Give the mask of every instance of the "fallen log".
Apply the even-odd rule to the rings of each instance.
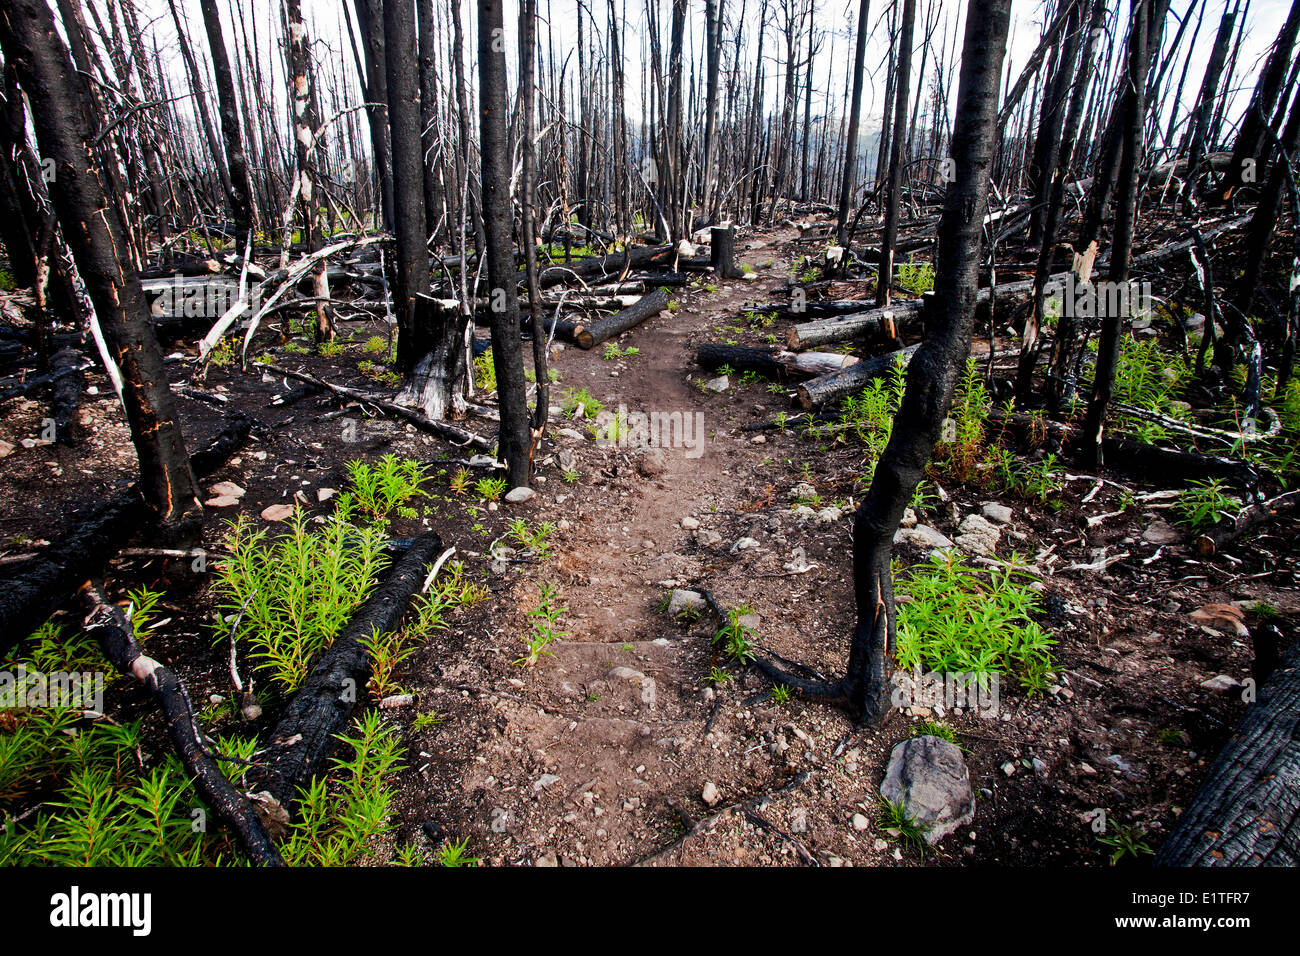
[[[786,346],[794,350],[862,338],[884,341],[899,338],[901,329],[919,324],[924,314],[927,298],[897,302],[886,307],[798,324],[786,330]]]
[[[1220,521],[1197,538],[1195,544],[1201,558],[1209,558],[1250,531],[1262,525],[1293,512],[1300,503],[1300,492],[1292,491],[1267,501],[1257,502],[1244,509],[1232,521]]]
[[[650,264],[670,261],[674,253],[672,245],[630,247],[623,252],[562,265],[546,266],[539,271],[538,282],[540,289],[563,283],[575,277],[584,281],[594,278],[602,280],[617,276],[620,282],[627,272],[634,268],[643,268]],[[525,276],[520,272],[520,281],[524,282]]]
[[[361,390],[335,384],[300,371],[296,371],[270,363],[256,363],[255,368],[271,371],[324,389],[336,395],[358,401],[409,422],[421,430],[442,436],[462,445],[470,445],[488,452],[494,444],[484,437],[446,422],[431,419],[418,410],[402,406],[390,401],[378,398]]]
[[[588,350],[632,328],[665,309],[669,301],[668,295],[660,289],[643,296],[636,304],[613,315],[586,326],[575,332],[574,341],[579,348]]]
[[[284,866],[283,861],[252,805],[228,780],[206,747],[196,724],[193,709],[184,685],[170,668],[144,654],[121,610],[107,601],[98,587],[87,581],[79,591],[86,613],[86,634],[96,640],[110,663],[123,674],[134,678],[146,687],[163,714],[167,733],[201,797],[211,810],[233,831],[240,846],[254,864],[266,866]]]
[[[799,385],[796,390],[795,401],[798,406],[807,409],[819,408],[858,392],[867,387],[873,379],[885,376],[899,359],[906,364],[920,347],[919,343],[906,348],[862,361],[844,370],[817,377]]]
[[[834,353],[821,353],[815,352],[797,353],[711,343],[705,343],[698,348],[697,363],[704,368],[715,371],[727,366],[737,372],[754,371],[772,378],[784,378],[790,376],[818,376],[846,368],[859,362],[857,357]]]
[[[70,529],[24,565],[20,571],[0,580],[0,656],[28,636],[68,599],[80,584],[97,573],[131,535],[147,523],[148,511],[136,485],[127,490],[73,517]],[[190,463],[196,477],[201,478],[211,473],[247,440],[254,421],[241,413],[231,418],[223,429],[205,448],[191,456]]]
[[[426,578],[426,565],[432,563],[442,549],[442,542],[437,532],[427,532],[416,538],[389,574],[324,653],[292,699],[270,735],[268,747],[258,755],[258,766],[250,771],[245,781],[256,794],[259,804],[290,809],[299,792],[325,764],[366,685],[372,667],[362,641],[376,635],[392,632],[398,627],[408,605]]]
[[[1163,867],[1300,866],[1300,641],[1292,645],[1213,763],[1198,792],[1156,854],[1153,865]]]

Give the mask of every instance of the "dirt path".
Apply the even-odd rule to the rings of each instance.
[[[506,644],[527,625],[523,612],[536,605],[540,580],[561,587],[565,637],[532,669],[504,667],[506,653],[474,654],[440,671],[468,701],[490,705],[454,709],[456,751],[425,752],[440,759],[425,766],[424,809],[441,829],[466,837],[498,863],[625,864],[653,858],[671,862],[797,862],[806,849],[788,830],[804,831],[809,811],[796,804],[810,764],[827,759],[848,734],[843,719],[825,710],[810,714],[796,730],[789,712],[752,698],[766,690],[755,677],[748,687],[718,688],[708,678],[716,659],[708,639],[717,624],[707,616],[688,629],[659,608],[672,586],[706,582],[715,588],[739,570],[739,599],[754,600],[760,582],[743,569],[785,559],[775,552],[756,559],[729,549],[753,522],[736,513],[737,503],[764,484],[769,452],[734,424],[771,412],[748,391],[719,395],[699,389],[697,381],[713,377],[694,366],[694,347],[705,334],[733,321],[744,303],[765,298],[783,281],[788,262],[761,250],[748,257],[763,268],[757,281],[731,280],[624,335],[618,345],[640,350],[635,356],[606,362],[599,351],[563,350],[557,363],[562,376],[557,392],[584,386],[613,413],[678,413],[703,427],[703,447],[615,448],[559,436],[561,448],[580,444],[581,469],[597,471],[579,491],[557,490],[554,477],[542,485],[537,515],[561,521],[560,555],[534,577],[522,574],[509,588],[514,609],[498,635]],[[774,831],[754,822],[759,810],[738,803],[769,792],[788,808]],[[712,547],[709,527],[739,516],[741,524]],[[702,524],[701,537],[681,524],[686,517]],[[457,805],[457,795],[468,799],[469,814]]]

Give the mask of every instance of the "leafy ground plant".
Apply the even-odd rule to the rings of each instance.
[[[1032,616],[1040,610],[1041,596],[1029,586],[1037,579],[1015,561],[999,562],[981,572],[967,565],[959,554],[951,551],[938,553],[896,580],[896,591],[908,599],[898,605],[898,663],[903,669],[949,673],[985,674],[1004,671],[1015,675],[1029,692],[1045,690],[1053,663],[1050,648],[1056,643]]]
[[[390,452],[373,464],[357,460],[349,461],[346,466],[354,500],[363,513],[375,519],[383,519],[395,508],[402,506],[418,495],[425,495],[420,486],[428,479],[428,468],[415,460],[400,457]]]
[[[720,646],[730,659],[739,663],[746,663],[755,657],[751,639],[757,636],[755,630],[741,619],[753,613],[749,605],[742,605],[728,611],[728,621],[714,634],[713,643]]]
[[[328,647],[372,589],[378,572],[388,563],[383,551],[383,531],[377,526],[355,526],[351,521],[353,505],[342,495],[337,511],[319,527],[309,528],[305,513],[299,510],[286,522],[288,532],[276,539],[242,515],[232,523],[225,543],[226,559],[218,566],[213,589],[223,619],[216,627],[216,641],[226,640],[233,616],[240,615],[235,640],[247,646],[259,672],[286,693],[297,689],[320,652]]]
[[[566,609],[557,605],[559,590],[550,584],[542,584],[541,589],[540,600],[537,607],[527,612],[527,616],[532,619],[531,632],[523,638],[527,648],[527,653],[514,661],[517,666],[528,667],[535,665],[541,656],[554,656],[547,649],[550,643],[566,635],[556,629],[560,617]]]
[[[1243,505],[1239,498],[1226,492],[1224,483],[1218,479],[1212,479],[1202,482],[1193,482],[1194,488],[1181,492],[1173,505],[1178,517],[1178,522],[1194,532],[1204,531],[1224,519],[1233,520]]]

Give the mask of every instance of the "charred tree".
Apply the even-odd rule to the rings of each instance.
[[[30,105],[41,155],[54,161],[55,174],[50,191],[61,229],[98,316],[104,338],[124,380],[123,401],[141,471],[141,489],[150,512],[160,525],[171,525],[200,510],[197,487],[174,410],[157,340],[146,318],[147,313],[136,272],[138,263],[118,258],[128,247],[125,226],[106,197],[100,169],[90,154],[101,126],[91,114],[85,93],[73,76],[73,65],[44,0],[17,0],[0,11],[0,39],[6,60],[14,64]]]
[[[904,0],[897,50],[897,77],[894,108],[893,132],[891,139],[887,182],[884,203],[884,218],[881,253],[876,294],[877,306],[882,307],[890,302],[902,175],[904,134],[910,91],[911,56],[915,19],[916,0]]]
[[[869,724],[880,724],[891,714],[891,686],[896,644],[896,619],[890,566],[894,535],[937,442],[961,371],[969,355],[981,260],[982,223],[986,212],[990,172],[997,136],[997,101],[1010,17],[1010,0],[970,0],[967,7],[965,34],[951,148],[957,176],[948,188],[940,225],[935,287],[926,338],[910,360],[906,391],[887,446],[875,470],[870,489],[856,513],[853,534],[854,581],[857,621],[851,638],[847,674],[830,685],[797,677],[760,658],[760,666],[768,675],[813,697],[842,701],[856,718]]]
[[[502,0],[479,0],[479,68],[481,99],[480,131],[483,203],[489,288],[495,305],[490,313],[492,352],[500,406],[499,457],[506,463],[507,479],[512,488],[529,484],[529,425],[519,328],[520,318],[514,253],[509,140],[507,129],[507,75],[504,49]]]

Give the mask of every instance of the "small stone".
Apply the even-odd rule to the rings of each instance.
[[[1200,686],[1204,689],[1217,693],[1228,693],[1241,687],[1240,682],[1228,675],[1221,674],[1200,683]]]
[[[691,531],[700,528],[700,523],[697,519],[688,516],[681,519],[680,526],[685,530]]]
[[[266,507],[261,513],[261,518],[266,521],[277,522],[282,521],[290,517],[294,512],[296,506],[289,504],[277,504]]]
[[[1172,544],[1180,540],[1181,536],[1179,532],[1165,521],[1157,519],[1149,525],[1142,535],[1143,541],[1149,544],[1160,546]]]
[[[229,481],[222,481],[210,486],[209,491],[215,498],[230,497],[237,499],[243,497],[246,492],[244,488],[233,482]]]
[[[715,393],[722,393],[727,391],[729,387],[729,379],[727,375],[722,375],[705,382],[705,389]]]
[[[841,510],[836,507],[827,507],[817,512],[816,516],[818,523],[826,524],[835,522],[841,518],[842,514]]]
[[[239,500],[237,497],[228,495],[221,495],[208,500],[204,502],[204,507],[215,508],[220,508],[233,507],[239,505]]]
[[[954,547],[953,541],[928,525],[918,524],[911,528],[901,528],[896,534],[894,540],[896,544],[903,543],[909,543],[926,550],[948,548]]]
[[[562,779],[558,775],[547,773],[543,775],[534,783],[533,788],[536,791],[547,789]]]
[[[870,827],[870,822],[867,817],[860,813],[855,813],[851,819],[851,824],[854,830],[859,831],[864,831]]]
[[[767,437],[761,434],[751,438],[751,444],[765,444],[767,441]]]
[[[696,544],[702,547],[711,548],[715,548],[723,542],[723,538],[721,534],[715,531],[707,529],[700,529],[695,532],[694,536]]]
[[[908,529],[915,528],[918,523],[918,519],[916,513],[911,507],[906,507],[900,525],[901,528]]]
[[[570,427],[560,428],[558,434],[562,437],[574,440],[584,440],[584,435],[577,430]]]
[[[983,505],[981,510],[983,515],[991,520],[1000,524],[1009,524],[1012,519],[1013,513],[1011,508],[996,502],[988,502]]]
[[[885,799],[903,805],[905,811],[923,827],[925,841],[932,845],[974,820],[975,800],[970,781],[970,773],[960,749],[950,742],[928,735],[909,739],[895,746],[892,750],[880,792]]]
[[[549,849],[542,852],[537,858],[534,863],[535,867],[555,868],[559,866],[557,856],[554,850]]]
[[[536,492],[530,488],[523,486],[519,486],[508,492],[504,497],[507,502],[516,504],[527,502],[536,496]]]
[[[994,556],[1001,531],[981,515],[969,514],[959,525],[956,541],[957,546],[971,553],[987,556]]]
[[[6,457],[13,453],[15,446],[8,441],[0,440],[0,458]]]
[[[792,833],[801,834],[807,832],[807,817],[806,812],[802,809],[795,809],[791,814],[789,827]]]
[[[317,490],[316,495],[318,503],[323,503],[329,500],[333,497],[338,494],[337,489],[322,487]]]
[[[667,469],[667,458],[662,448],[656,447],[651,447],[643,450],[637,457],[634,463],[637,473],[644,478],[652,478],[663,474]]]
[[[671,594],[668,607],[668,614],[674,618],[685,612],[692,611],[704,612],[706,603],[702,595],[695,591],[683,589],[675,589]]]
[[[755,539],[751,537],[742,537],[736,541],[731,550],[733,553],[758,548],[760,543]]]
[[[715,784],[710,781],[704,784],[701,794],[701,798],[705,804],[711,807],[716,806],[720,799],[720,794]]]
[[[1001,765],[1001,769],[1005,776],[1010,777],[1014,775],[1016,771],[1016,764],[1012,761],[1006,761]]]

